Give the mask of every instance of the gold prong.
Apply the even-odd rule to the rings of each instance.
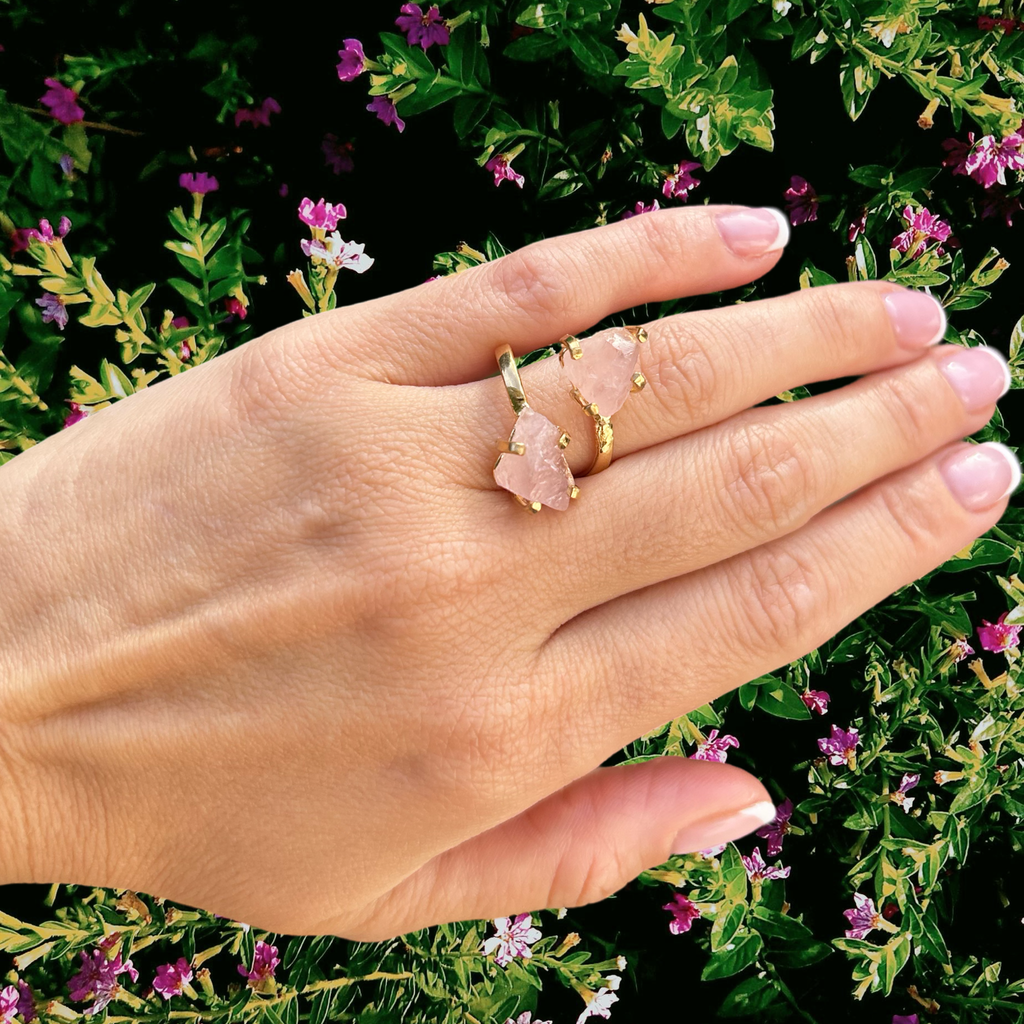
[[[643,344],[648,341],[648,333],[643,327],[637,326],[632,326],[626,329],[635,336],[636,343]]]
[[[565,334],[560,340],[563,352],[568,351],[573,359],[581,359],[583,354],[578,338],[569,334]]]
[[[541,512],[542,505],[540,501],[535,501],[527,505],[530,511],[535,514]]]
[[[558,447],[564,450],[569,444],[571,440],[571,437],[569,433],[563,430],[558,440]]]
[[[589,404],[575,385],[573,385],[570,392],[572,397],[583,409],[587,408]]]
[[[532,502],[520,495],[516,494],[513,496],[516,502],[533,513],[536,513],[540,511],[542,506],[539,501]]]
[[[589,403],[584,406],[584,412],[588,415],[595,419],[600,418],[600,413],[595,403]]]
[[[580,491],[578,486],[574,485],[570,491],[569,494],[570,499],[577,499],[579,495]]]
[[[637,372],[632,375],[632,382],[631,392],[638,392],[643,390],[647,383],[646,379],[642,373]]]
[[[525,455],[526,451],[525,443],[506,440],[501,440],[496,443],[497,450],[501,453],[519,455]]]

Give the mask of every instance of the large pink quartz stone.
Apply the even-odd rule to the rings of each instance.
[[[639,346],[631,333],[619,328],[600,332],[580,342],[581,358],[575,360],[567,350],[561,356],[562,372],[588,402],[595,404],[601,416],[610,417],[622,407],[633,386],[632,376],[636,370]]]
[[[519,414],[509,442],[522,442],[526,448],[525,456],[506,453],[499,455],[494,471],[495,480],[502,487],[532,502],[536,501],[558,510],[566,510],[569,505],[569,493],[574,485],[573,478],[558,442],[561,435],[561,430],[545,417],[528,406]]]

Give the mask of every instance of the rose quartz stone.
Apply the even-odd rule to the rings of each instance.
[[[582,357],[574,360],[567,351],[561,355],[562,372],[588,402],[594,403],[602,417],[610,417],[622,407],[632,388],[632,375],[636,370],[639,346],[630,333],[620,329],[599,332],[580,343]]]
[[[530,501],[536,501],[558,510],[567,510],[570,501],[569,494],[575,483],[558,442],[562,431],[544,416],[527,406],[518,416],[510,441],[523,442],[526,447],[526,455],[500,454],[494,470],[494,478],[500,486]]]

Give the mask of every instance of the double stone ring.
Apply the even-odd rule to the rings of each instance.
[[[519,505],[538,513],[543,505],[562,511],[580,494],[564,456],[571,436],[528,404],[512,350],[507,344],[499,346],[495,352],[503,382],[516,419],[509,438],[497,443],[499,454],[494,465],[494,477],[499,486],[511,492]],[[631,392],[641,391],[647,382],[636,369],[640,346],[647,341],[647,332],[638,326],[612,328],[582,340],[568,334],[559,339],[561,376],[568,384],[572,397],[593,422],[596,446],[594,461],[584,476],[600,473],[611,463],[614,439],[611,417],[620,409]]]

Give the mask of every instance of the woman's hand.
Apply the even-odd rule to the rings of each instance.
[[[5,820],[2,881],[65,881],[142,890],[276,931],[379,940],[437,923],[598,901],[667,856],[740,837],[772,814],[765,789],[733,766],[673,757],[615,769],[597,766],[637,736],[813,649],[866,609],[945,560],[1000,519],[1017,465],[1000,447],[957,443],[987,422],[1008,380],[1004,362],[990,351],[925,347],[941,335],[945,319],[931,298],[884,283],[843,284],[652,322],[640,366],[650,385],[615,416],[615,461],[606,472],[579,480],[581,496],[566,512],[525,513],[492,479],[495,440],[507,437],[514,419],[492,353],[504,341],[523,354],[631,306],[738,286],[764,275],[779,255],[777,215],[726,206],[663,211],[534,244],[473,270],[292,324],[108,408],[18,456],[1,470],[6,628],[0,663],[0,808]],[[530,405],[571,432],[570,468],[582,473],[593,458],[593,431],[547,359],[522,370]],[[755,407],[775,394],[809,382],[861,375],[856,383],[796,403]]]

